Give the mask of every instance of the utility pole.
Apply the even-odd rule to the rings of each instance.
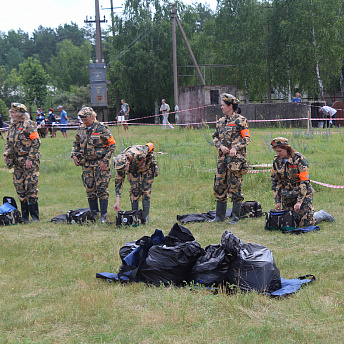
[[[270,58],[269,47],[270,49],[269,34],[269,14],[268,9],[273,8],[270,6],[265,6],[265,7],[267,10],[267,23],[266,30],[267,48],[266,52],[267,64],[267,89],[268,103],[270,103],[272,102],[271,93],[271,75]]]
[[[96,23],[96,59],[95,63],[91,60],[89,65],[90,75],[90,82],[91,104],[95,111],[99,110],[98,111],[98,119],[101,121],[108,121],[108,96],[106,76],[106,66],[104,62],[102,47],[101,34],[101,29],[100,24],[107,22],[104,15],[104,20],[100,20],[99,9],[99,0],[95,0],[95,21],[84,20],[85,23]]]
[[[173,55],[173,68],[174,86],[174,90],[175,110],[177,108],[179,109],[178,81],[177,57],[176,33],[176,23],[177,23],[182,35],[184,41],[197,72],[203,86],[205,85],[205,81],[192,50],[185,33],[183,29],[179,19],[176,13],[176,5],[172,3],[171,19],[172,17],[172,33]],[[178,114],[176,114],[176,123],[178,123]]]
[[[172,17],[172,35],[173,55],[173,70],[174,90],[174,99],[175,109],[180,107],[179,106],[178,86],[177,63],[177,58],[176,37],[176,5],[172,3],[171,19]]]
[[[102,23],[106,23],[105,15],[103,20],[100,20],[99,5],[99,0],[95,0],[95,20],[89,20],[87,19],[83,21],[86,23],[96,23],[96,63],[101,62],[103,62],[103,53],[102,48],[101,33],[101,29],[100,24]]]

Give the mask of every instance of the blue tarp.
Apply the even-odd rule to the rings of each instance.
[[[5,203],[0,206],[0,214],[4,214],[9,213],[17,209],[12,205],[8,203]]]
[[[293,279],[285,279],[281,277],[282,288],[275,291],[271,293],[263,293],[266,295],[277,297],[284,297],[290,294],[293,294],[297,292],[302,286],[307,284],[310,283],[316,279],[313,275],[308,275],[299,278]],[[120,281],[117,273],[114,273],[105,272],[101,273],[97,273],[96,276],[98,278],[106,279],[110,282],[118,282]],[[209,289],[213,289],[211,288],[206,288]],[[309,278],[306,277],[311,277]]]

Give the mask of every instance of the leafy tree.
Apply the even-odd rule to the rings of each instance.
[[[17,70],[13,68],[9,74],[4,66],[0,66],[0,96],[9,108],[11,102],[24,102],[24,96],[22,86],[22,79]]]
[[[3,121],[9,120],[7,119],[9,118],[8,111],[8,107],[7,107],[5,102],[0,98],[0,113],[2,116]]]
[[[86,86],[89,82],[89,72],[87,68],[90,60],[92,47],[90,43],[86,41],[79,47],[74,45],[72,41],[67,39],[57,44],[57,54],[51,58],[50,62],[47,68],[53,82],[56,86],[62,90],[69,91],[73,85],[76,86]]]
[[[50,27],[46,28],[40,25],[32,34],[32,40],[34,44],[35,48],[35,56],[41,63],[43,65],[53,56],[56,54],[56,46],[58,42],[58,37],[56,31]]]
[[[33,51],[33,44],[29,37],[28,33],[21,30],[16,31],[11,30],[6,34],[2,34],[0,40],[0,64],[6,67],[8,71],[14,68],[18,68],[19,64],[23,62],[26,58],[32,55]]]
[[[271,40],[273,68],[273,77],[276,86],[286,89],[291,93],[291,88],[297,85],[301,91],[306,91],[311,95],[323,97],[324,89],[333,89],[333,83],[338,84],[341,72],[343,56],[343,50],[341,37],[342,27],[342,19],[338,12],[342,5],[342,0],[332,0],[326,1],[320,0],[274,0],[272,8],[272,21]]]
[[[65,40],[70,40],[73,44],[74,45],[79,47],[83,45],[85,41],[85,31],[84,29],[80,29],[76,23],[71,22],[70,24],[59,25],[57,29],[56,30],[57,38],[58,42],[62,42]]]
[[[47,93],[47,86],[48,76],[47,74],[38,60],[31,58],[29,58],[19,65],[19,72],[22,78],[22,82],[24,94],[25,94],[24,98],[26,103],[31,104],[35,104],[41,107],[45,100]]]
[[[266,33],[266,18],[264,9],[259,1],[255,0],[222,0],[219,4],[220,7],[216,16],[215,27],[215,38],[214,47],[216,52],[215,56],[217,63],[237,65],[237,80],[238,88],[245,91],[245,97],[247,102],[251,99],[256,100],[267,94],[268,73],[266,55],[267,48]]]

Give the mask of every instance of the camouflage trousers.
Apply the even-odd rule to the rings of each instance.
[[[298,216],[296,221],[299,227],[305,227],[313,225],[315,225],[314,212],[314,208],[312,204],[313,202],[313,197],[311,196],[307,196],[309,197],[305,197],[302,203],[299,213],[297,213]],[[296,202],[296,200],[292,203],[289,199],[288,201],[284,198],[282,196],[282,209],[285,210],[294,210],[294,206]]]
[[[24,165],[14,165],[13,181],[18,197],[21,202],[26,202],[33,203],[37,202],[38,198],[38,189],[39,165],[39,161],[35,161],[30,169],[26,169]]]
[[[230,162],[226,162],[225,160],[219,160],[217,164],[217,168],[214,180],[214,194],[217,201],[222,202],[226,202],[229,196],[232,202],[241,203],[244,199],[244,198],[241,192],[242,188],[242,179],[243,175],[247,173],[248,167],[246,160],[242,159],[238,159],[232,158]]]
[[[104,171],[100,171],[99,164],[93,166],[82,166],[82,177],[83,183],[86,189],[87,199],[93,199],[97,198],[102,199],[108,199],[109,195],[108,191],[109,181],[110,183],[111,172],[110,167]]]
[[[135,173],[129,173],[128,171],[127,177],[130,184],[130,191],[129,189],[130,198],[131,202],[140,200],[139,199],[141,195],[144,201],[145,200],[149,201],[151,197],[151,193],[152,185],[154,178],[154,172],[151,168],[141,172]]]

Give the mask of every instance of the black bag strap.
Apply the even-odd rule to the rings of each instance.
[[[310,277],[311,281],[307,283],[310,283],[314,281],[316,281],[316,277],[315,276],[311,274],[309,274],[302,276],[298,277],[299,280],[309,279]]]

